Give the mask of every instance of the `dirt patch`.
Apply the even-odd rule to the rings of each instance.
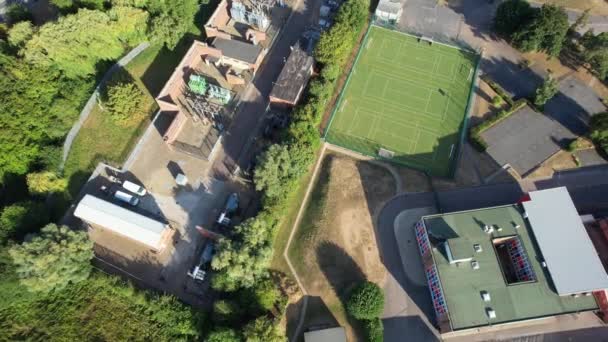
[[[354,285],[365,279],[382,285],[385,278],[386,270],[380,259],[375,237],[373,223],[373,216],[387,200],[395,194],[395,180],[390,172],[384,168],[366,161],[359,161],[343,155],[328,153],[323,161],[318,179],[289,252],[290,258],[311,298],[304,328],[341,325],[346,328],[349,342],[358,340],[357,323],[347,317],[342,303]]]
[[[553,175],[555,171],[576,168],[577,166],[571,153],[566,151],[559,151],[554,155],[541,164],[535,171],[531,173],[526,177],[527,179],[534,178],[540,178],[549,177]]]

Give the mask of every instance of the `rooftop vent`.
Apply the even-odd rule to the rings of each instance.
[[[480,267],[478,262],[474,260],[472,261],[471,262],[471,267],[475,270],[479,269]]]
[[[496,317],[496,312],[491,308],[486,308],[486,313],[488,318],[491,319],[495,319]]]
[[[495,225],[497,231],[499,231],[499,232],[503,230],[503,228],[497,225]]]
[[[474,244],[473,247],[475,251],[475,252],[479,253],[482,252],[483,249],[482,248],[480,244]]]
[[[494,230],[494,228],[493,227],[489,225],[485,225],[483,229],[484,231],[484,232],[488,233],[488,234],[493,232]]]
[[[481,291],[480,293],[482,298],[484,302],[488,302],[492,299],[491,298],[490,294],[486,291]]]

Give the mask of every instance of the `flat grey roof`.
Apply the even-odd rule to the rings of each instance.
[[[163,232],[167,229],[165,224],[114,204],[91,195],[86,195],[78,204],[73,215],[85,221],[110,230],[114,232],[157,249],[160,247]]]
[[[562,126],[559,122],[548,116],[534,111],[529,106],[525,106],[508,117],[482,132],[481,136],[488,145],[487,153],[500,165],[508,164],[523,177],[533,171],[536,167],[561,149],[560,144],[566,145],[569,140],[576,137],[570,131]]]
[[[533,232],[558,294],[563,295],[575,294],[608,288],[608,277],[566,188],[560,187],[530,193],[531,200],[523,203],[526,212]]]
[[[398,14],[402,7],[402,4],[398,1],[384,0],[380,0],[380,2],[378,3],[376,11]]]
[[[222,51],[223,55],[232,58],[252,64],[254,64],[262,50],[261,46],[230,39],[225,39],[217,37],[212,42],[212,46]]]

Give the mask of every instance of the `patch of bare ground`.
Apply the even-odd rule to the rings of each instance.
[[[381,166],[331,152],[325,156],[317,179],[289,252],[290,258],[310,296],[304,329],[334,326],[345,326],[348,342],[361,340],[357,323],[347,317],[343,304],[353,286],[365,279],[382,285],[386,274],[386,270],[380,259],[374,233],[373,216],[389,198],[395,195],[396,182],[391,173]]]
[[[575,162],[574,158],[570,152],[564,151],[559,151],[540,165],[535,171],[526,176],[527,179],[534,178],[540,178],[549,177],[553,175],[555,171],[575,168],[578,166]]]

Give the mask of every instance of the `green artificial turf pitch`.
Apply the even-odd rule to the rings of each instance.
[[[473,53],[437,43],[430,44],[415,37],[376,26],[372,26],[361,46],[357,59],[335,109],[325,138],[329,142],[376,158],[381,148],[393,152],[392,161],[427,171],[432,175],[447,177],[451,176],[452,161],[457,157],[458,146],[472,86],[478,56]]]

